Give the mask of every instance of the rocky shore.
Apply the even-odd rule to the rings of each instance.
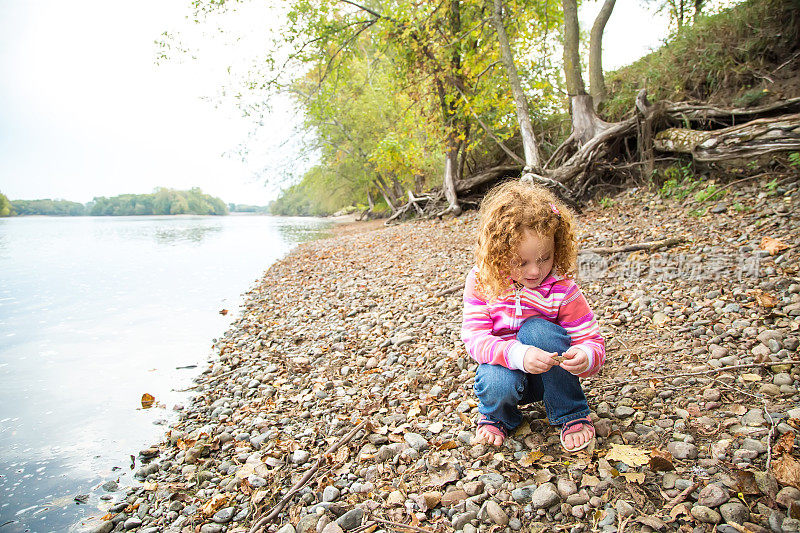
[[[471,389],[475,367],[460,342],[461,285],[471,265],[476,214],[443,221],[420,221],[387,228],[374,226],[303,245],[271,268],[247,296],[243,315],[214,346],[214,355],[166,440],[139,454],[138,486],[110,491],[109,513],[90,531],[189,532],[246,532],[275,509],[265,528],[283,533],[414,531],[716,531],[727,532],[800,531],[800,461],[793,449],[800,422],[800,365],[786,362],[799,360],[800,312],[798,182],[790,180],[767,188],[752,182],[728,187],[728,194],[714,202],[665,198],[653,191],[633,190],[590,207],[581,216],[581,248],[612,247],[679,236],[684,242],[656,251],[582,253],[579,283],[594,308],[607,343],[608,361],[599,376],[584,381],[598,435],[594,449],[574,455],[565,454],[540,405],[526,408],[524,424],[498,449],[472,443],[477,403]]]

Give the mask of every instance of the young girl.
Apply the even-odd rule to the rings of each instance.
[[[497,187],[484,198],[481,207],[475,266],[468,275],[465,288],[462,338],[471,357],[479,363],[474,388],[480,404],[476,439],[500,447],[509,432],[520,425],[522,418],[518,405],[543,400],[551,425],[561,425],[561,444],[566,451],[573,452],[587,447],[594,437],[594,428],[589,417],[590,411],[578,378],[596,374],[605,361],[605,346],[593,314],[580,290],[570,276],[575,273],[577,254],[573,215],[549,190],[512,180]]]

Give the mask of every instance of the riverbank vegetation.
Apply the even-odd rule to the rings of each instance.
[[[602,66],[602,35],[615,1],[605,0],[586,43],[581,41],[574,0],[541,4],[527,0],[361,3],[332,0],[293,0],[287,4],[288,22],[267,61],[254,60],[239,94],[248,114],[259,115],[259,102],[277,93],[290,94],[302,111],[305,151],[318,162],[274,203],[274,211],[286,214],[327,214],[355,205],[372,214],[441,214],[475,206],[486,188],[500,179],[523,176],[551,186],[575,205],[605,191],[650,183],[663,166],[690,164],[693,173],[705,174],[758,159],[753,175],[765,167],[788,169],[786,154],[800,150],[794,114],[786,124],[776,118],[799,111],[798,4],[791,0],[746,0],[714,14],[710,3],[662,2],[677,28],[662,48],[629,66],[604,76]],[[230,6],[223,2],[196,2],[200,20]],[[746,128],[744,133],[725,130],[733,125]],[[707,144],[715,144],[714,153],[703,152]]]
[[[0,194],[0,216],[21,215],[72,216],[124,216],[192,214],[197,215],[228,215],[228,207],[221,199],[203,193],[201,189],[195,188],[186,191],[164,188],[159,188],[151,194],[124,194],[111,197],[95,197],[92,201],[85,204],[63,200],[42,199],[34,200],[14,200],[10,202]],[[4,215],[3,200],[9,203],[9,212]]]

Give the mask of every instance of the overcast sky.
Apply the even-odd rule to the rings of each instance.
[[[215,106],[203,97],[214,97],[230,79],[226,69],[238,59],[253,57],[268,36],[264,30],[277,22],[270,10],[257,7],[225,17],[226,24],[235,24],[246,38],[230,47],[201,33],[214,31],[207,25],[202,31],[184,18],[192,12],[187,0],[140,0],[134,3],[109,0],[0,0],[0,191],[12,199],[57,198],[86,202],[97,196],[150,192],[157,186],[185,189],[195,186],[228,202],[265,204],[276,196],[277,186],[264,186],[265,179],[276,178],[261,171],[289,154],[282,142],[287,139],[290,119],[285,110],[268,121],[259,138],[251,141],[246,162],[236,155],[238,146],[247,141],[253,125],[229,105]],[[641,0],[618,0],[604,36],[604,67],[608,70],[627,64],[659,45],[667,33],[666,20],[641,7]],[[157,38],[164,31],[183,32],[185,42],[204,45],[200,59],[155,63]],[[582,30],[588,30],[601,1],[586,1],[581,11]]]

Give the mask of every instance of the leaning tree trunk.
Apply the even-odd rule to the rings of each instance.
[[[778,117],[758,119],[742,124],[712,131],[702,131],[677,128],[673,128],[659,132],[654,138],[654,149],[665,152],[690,153],[696,162],[709,163],[745,159],[750,160],[756,157],[776,152],[788,152],[800,150],[800,113]]]
[[[510,44],[502,18],[503,0],[493,0],[493,7],[491,19],[495,29],[500,47],[502,61],[506,71],[514,99],[517,117],[520,128],[526,165],[531,172],[541,173],[541,163],[531,122],[529,108],[514,61]]]
[[[447,210],[457,216],[461,214],[462,210],[459,204],[456,188],[456,182],[458,173],[459,155],[460,144],[454,133],[451,132],[447,139],[447,143],[445,153],[445,165],[443,183],[443,187],[444,193],[449,205]]]
[[[592,97],[595,110],[600,103],[606,100],[607,95],[602,65],[602,38],[606,24],[614,8],[615,0],[605,0],[605,1],[593,24],[590,36],[589,72],[590,80],[590,90]]]

